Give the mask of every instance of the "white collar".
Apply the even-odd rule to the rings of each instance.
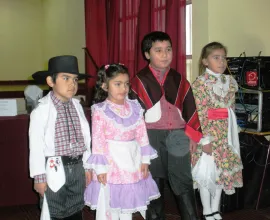
[[[213,86],[213,91],[215,94],[224,98],[228,93],[229,89],[229,82],[230,84],[229,76],[227,75],[222,74],[218,73],[214,73],[214,72],[207,68],[206,67],[206,72],[213,76],[217,78],[217,80]],[[223,82],[223,80],[225,77],[225,82]]]
[[[220,73],[216,73],[211,70],[207,68],[206,67],[206,72],[210,74],[211,75],[216,76],[214,77],[220,78],[222,74]]]

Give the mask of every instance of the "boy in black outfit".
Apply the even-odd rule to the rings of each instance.
[[[151,173],[157,184],[161,193],[161,198],[151,202],[147,211],[147,219],[155,220],[160,219],[165,219],[163,195],[164,189],[164,182],[167,178],[176,197],[182,220],[198,220],[197,215],[191,170],[190,152],[196,151],[197,143],[201,140],[202,136],[200,124],[192,91],[189,83],[183,74],[179,73],[170,67],[173,58],[172,43],[169,35],[163,32],[156,31],[150,33],[145,36],[142,42],[142,53],[149,64],[138,73],[132,81],[131,86],[132,90],[136,93],[138,99],[146,110],[145,117],[150,143],[157,151],[159,157],[151,162],[150,169]]]

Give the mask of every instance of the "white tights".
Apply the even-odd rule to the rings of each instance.
[[[112,212],[111,215],[112,218],[110,219],[115,220],[132,220],[132,214],[130,213],[124,213]]]
[[[199,189],[201,200],[203,207],[203,214],[206,215],[219,211],[219,206],[222,190],[223,189],[216,189],[215,197],[212,197],[208,189],[204,187],[200,187]],[[213,220],[217,219],[218,220],[223,218],[219,215],[221,214],[216,214],[213,216],[206,217],[206,220]]]

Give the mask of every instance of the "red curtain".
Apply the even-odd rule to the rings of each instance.
[[[114,0],[110,1],[106,1],[108,2],[108,49],[108,57],[109,63],[118,62],[119,62],[120,44],[120,24],[119,20],[120,8],[120,1],[118,0]]]
[[[173,61],[171,67],[184,74],[186,73],[185,22],[185,12],[186,0],[98,0],[85,0],[86,35],[86,46],[98,66],[108,63],[117,62],[125,64],[129,69],[132,78],[139,70],[147,64],[143,59],[141,52],[141,41],[144,35],[152,31],[158,30],[167,32],[172,39],[174,55]],[[87,72],[93,75],[97,72],[89,59],[87,58],[86,67]],[[90,81],[89,86],[93,86],[93,81]]]
[[[86,47],[92,57],[97,65],[100,66],[108,62],[108,58],[107,33],[106,8],[107,0],[85,0],[85,19],[86,41]],[[94,77],[96,74],[96,68],[93,62],[86,56],[85,62],[86,64],[86,72]],[[93,88],[95,84],[95,78],[91,78],[88,82],[88,87]]]
[[[154,14],[153,8],[153,0],[141,0],[140,3],[138,17],[137,35],[135,44],[136,46],[135,54],[136,54],[135,58],[136,68],[135,73],[136,75],[136,70],[140,70],[141,69],[147,65],[147,63],[143,58],[143,56],[141,52],[141,42],[144,36],[152,30],[154,30],[154,19],[152,19]]]
[[[186,0],[166,0],[166,19],[165,32],[169,34],[172,40],[174,57],[172,62],[171,67],[182,73],[186,76]]]

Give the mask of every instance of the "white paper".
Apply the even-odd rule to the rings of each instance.
[[[16,99],[0,99],[0,116],[16,116],[17,114],[17,104]]]

